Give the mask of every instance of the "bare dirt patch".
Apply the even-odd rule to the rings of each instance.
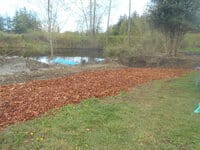
[[[135,69],[128,68],[123,69],[108,70],[90,71],[86,71],[79,73],[74,74],[66,77],[44,80],[32,81],[25,83],[21,83],[9,85],[0,86],[0,128],[2,129],[8,125],[13,124],[20,121],[25,121],[37,117],[51,109],[58,108],[70,103],[77,103],[82,100],[90,98],[95,97],[99,98],[107,96],[115,95],[122,91],[126,91],[133,88],[138,85],[156,80],[173,78],[184,74],[190,71],[187,70],[179,69],[156,69],[148,68],[144,69],[134,68]]]
[[[49,79],[59,77],[65,77],[72,74],[84,71],[98,70],[113,69],[126,67],[115,62],[90,64],[80,65],[75,66],[59,65],[49,65],[37,62],[37,61],[20,57],[8,57],[6,58],[0,57],[0,85],[10,84],[17,83],[23,83],[28,81],[37,80]]]

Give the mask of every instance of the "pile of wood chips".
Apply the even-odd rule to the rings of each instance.
[[[105,70],[89,72],[85,72],[79,73],[66,77],[47,80],[42,80],[32,81],[25,83],[14,84],[10,85],[0,86],[0,130],[11,124],[21,121],[25,121],[37,117],[51,109],[61,107],[70,103],[77,103],[83,100],[90,98],[101,98],[107,96],[117,95],[122,91],[127,91],[139,85],[156,80],[164,79],[168,79],[185,74],[189,72],[188,70],[176,69],[158,69],[147,68],[143,69],[139,68],[128,68],[124,69],[110,70]]]

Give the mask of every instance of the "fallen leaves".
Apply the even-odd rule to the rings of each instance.
[[[47,80],[43,80],[33,81],[22,84],[15,84],[3,86],[0,86],[0,128],[2,129],[8,125],[21,121],[25,121],[37,117],[51,109],[58,108],[70,103],[77,103],[82,100],[94,97],[99,98],[119,94],[120,91],[126,91],[138,85],[156,80],[173,78],[184,74],[188,72],[188,70],[176,69],[156,69],[148,68],[144,69],[136,68],[132,69],[105,70],[89,72],[85,72],[79,73],[66,77]]]

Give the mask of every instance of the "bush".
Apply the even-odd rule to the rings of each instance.
[[[110,45],[106,47],[104,55],[107,57],[119,58],[120,59],[123,57],[128,57],[132,56],[136,57],[147,56],[157,55],[157,53],[164,53],[165,51],[165,47],[163,47],[164,43],[164,39],[163,39],[162,35],[157,32],[154,32],[150,33],[146,33],[145,35],[141,36],[132,36],[131,38],[131,42],[130,46],[127,44],[123,43],[123,45],[121,44],[116,44],[116,46]],[[119,38],[121,41],[121,36]],[[124,41],[126,41],[125,39]]]
[[[44,44],[44,42],[48,43],[49,42],[48,39],[48,33],[46,32],[41,32],[43,31],[39,32],[32,32],[26,33],[22,35],[24,40],[27,42],[34,42],[32,41],[37,42],[43,42]]]
[[[48,47],[47,43],[26,43],[26,47],[22,54],[24,57],[39,56],[50,55],[49,45]]]
[[[66,32],[68,33],[56,34],[54,36],[55,41],[56,45],[56,48],[62,49],[67,48],[79,49],[84,48],[102,48],[104,44],[104,39],[103,41],[102,36],[97,36],[94,38],[89,37],[91,36],[77,34],[75,33],[70,33]]]
[[[181,48],[181,49],[191,51],[200,51],[200,33],[190,33],[186,34],[182,43]]]

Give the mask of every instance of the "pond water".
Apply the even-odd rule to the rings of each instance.
[[[51,58],[47,56],[43,56],[41,57],[37,57],[33,58],[33,59],[43,63],[50,64],[56,64],[71,65],[76,65],[86,63],[95,63],[93,62],[97,63],[104,62],[104,58],[97,58],[87,57],[77,56],[73,57],[61,56],[57,56],[53,58]]]

